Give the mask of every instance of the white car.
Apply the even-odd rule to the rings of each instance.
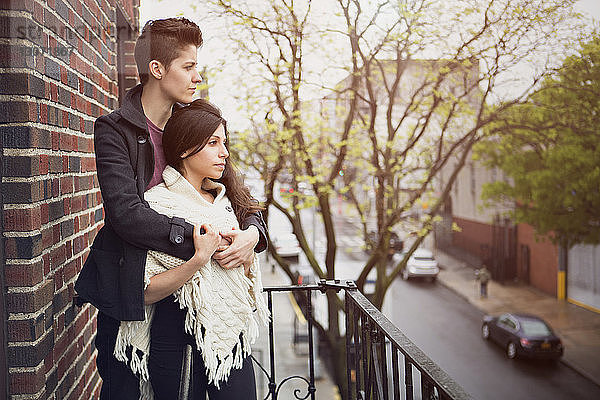
[[[283,234],[279,234],[272,238],[272,242],[275,249],[278,254],[282,257],[293,257],[297,258],[300,253],[300,247],[297,239],[295,235],[291,233],[287,233]]]
[[[408,260],[405,268],[402,272],[402,279],[406,280],[417,277],[429,278],[433,281],[435,281],[439,272],[438,262],[435,260],[431,251],[425,249],[417,248]],[[396,261],[400,262],[406,253],[401,253]]]

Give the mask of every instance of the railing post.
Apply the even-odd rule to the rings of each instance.
[[[313,329],[312,300],[312,291],[308,289],[307,294],[307,312],[308,316],[307,320],[308,324],[309,348],[309,385],[308,390],[310,394],[312,400],[316,399],[315,398],[315,390],[316,390],[314,382],[314,365],[315,361],[314,358]]]
[[[406,396],[406,400],[413,400],[414,395],[413,394],[413,388],[412,369],[412,365],[410,361],[406,358],[405,359],[405,380]]]
[[[388,398],[387,381],[387,368],[385,354],[385,340],[384,335],[380,333],[374,323],[371,327],[371,344],[372,364],[375,380],[373,387],[375,395],[375,398],[387,400]]]
[[[380,362],[382,374],[383,398],[386,400],[390,399],[389,398],[388,388],[387,359],[387,353],[386,340],[385,336],[382,332],[378,331],[378,342],[380,347],[381,355],[380,354],[381,362]]]
[[[425,400],[435,400],[434,393],[434,389],[433,384],[430,379],[422,374],[421,377],[421,385],[422,399]]]
[[[368,350],[367,338],[367,334],[369,330],[369,325],[368,318],[363,314],[361,314],[361,349],[363,360],[362,358],[362,363],[364,382],[364,388],[365,396],[369,397],[371,390],[371,380],[370,357],[371,359],[370,353]]]
[[[352,400],[352,381],[351,366],[352,362],[351,357],[351,341],[353,333],[351,329],[350,321],[351,317],[350,303],[346,295],[344,296],[345,316],[345,322],[346,350],[347,390],[347,399]],[[357,375],[355,371],[355,380]]]
[[[357,399],[361,399],[361,395],[360,390],[362,386],[361,383],[361,376],[364,377],[361,373],[361,362],[362,358],[361,349],[361,343],[359,331],[359,320],[355,314],[355,307],[352,307],[353,313],[353,324],[354,328],[353,332],[354,342],[354,351],[355,361],[354,359],[355,367],[356,393]],[[362,382],[364,383],[364,378]]]
[[[267,292],[268,306],[271,317],[269,321],[269,345],[270,361],[271,373],[269,377],[269,392],[272,400],[277,400],[276,386],[275,379],[275,368],[274,345],[274,339],[273,326],[274,316],[272,304],[272,292]]]
[[[398,363],[398,351],[396,347],[392,345],[391,352],[392,371],[393,377],[392,375],[394,394],[394,400],[400,400],[399,376]]]

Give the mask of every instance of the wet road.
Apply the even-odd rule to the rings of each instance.
[[[469,303],[441,285],[418,281],[405,282],[399,279],[390,288],[384,306],[384,312],[393,323],[471,395],[476,399],[489,400],[536,400],[575,400],[600,399],[600,388],[563,364],[530,360],[509,360],[500,346],[483,340],[480,335],[480,328],[483,314]]]

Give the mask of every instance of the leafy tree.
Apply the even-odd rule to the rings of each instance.
[[[483,195],[490,201],[514,203],[513,215],[516,221],[531,224],[539,234],[548,235],[557,243],[567,248],[579,243],[600,244],[600,35],[594,34],[590,40],[582,45],[578,53],[567,58],[556,74],[546,79],[538,90],[529,97],[526,103],[502,112],[502,118],[490,128],[490,138],[478,146],[478,153],[490,167],[499,167],[510,179],[485,185]]]
[[[318,277],[332,280],[336,275],[337,234],[335,220],[335,202],[342,196],[351,201],[361,219],[365,242],[370,241],[368,232],[374,219],[375,240],[370,243],[373,250],[356,283],[361,287],[373,267],[377,273],[374,304],[381,308],[385,294],[411,254],[431,230],[436,217],[474,144],[481,139],[483,130],[508,109],[522,102],[530,89],[546,74],[554,52],[561,52],[556,43],[567,45],[573,22],[572,6],[575,0],[458,0],[450,2],[427,0],[334,0],[314,2],[307,0],[212,0],[212,10],[223,22],[239,63],[244,66],[244,82],[240,82],[237,99],[248,114],[249,128],[235,135],[236,150],[242,164],[259,172],[265,181],[265,205],[280,209],[291,223],[305,256]],[[334,378],[343,397],[346,393],[345,348],[338,322],[343,305],[338,295],[329,290],[327,320],[317,324],[332,353]],[[391,233],[403,223],[419,234],[404,260],[389,270],[387,256]],[[322,221],[326,246],[324,260],[320,260],[309,242],[301,216],[303,208],[315,207]],[[507,95],[500,107],[488,107],[522,77],[513,68],[524,63],[535,64],[536,70],[525,83],[521,78],[519,93]],[[289,183],[295,191],[280,198],[274,191],[276,181]],[[421,217],[411,218],[412,212],[421,202],[429,205]],[[293,270],[271,249],[282,268],[293,279]],[[436,178],[442,169],[451,171],[441,187]],[[374,201],[374,218],[370,218],[369,203]],[[310,92],[317,100],[306,101]]]

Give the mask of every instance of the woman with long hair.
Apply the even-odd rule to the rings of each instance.
[[[263,298],[259,267],[256,255],[239,266],[231,269],[222,268],[213,258],[214,253],[224,250],[246,215],[262,210],[259,204],[253,199],[229,160],[228,142],[226,122],[217,108],[205,100],[196,100],[186,107],[174,112],[165,126],[163,137],[163,147],[167,165],[163,173],[164,182],[147,191],[144,196],[151,208],[170,217],[182,218],[195,224],[194,235],[195,255],[187,262],[164,253],[148,251],[145,272],[145,288],[146,320],[121,322],[114,355],[129,365],[140,378],[141,398],[167,399],[171,400],[177,398],[180,386],[186,348],[192,347],[192,399],[205,399],[207,392],[210,399],[256,399],[253,365],[250,358],[250,347],[258,337],[258,323],[266,323],[270,317]],[[153,229],[149,226],[139,229]]]

